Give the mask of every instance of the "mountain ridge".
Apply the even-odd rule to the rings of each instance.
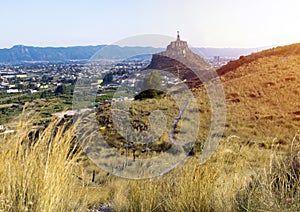
[[[282,60],[283,60],[291,55],[297,53],[297,52],[300,47],[300,43],[294,43],[296,44],[292,44],[284,46],[280,46],[268,49],[255,53],[250,54],[245,56],[239,56],[241,57],[237,60],[230,61],[229,63],[221,67],[217,70],[218,75],[224,75],[230,72],[235,70],[240,67],[250,64],[260,59],[271,57],[282,57],[282,59],[278,60],[278,63],[282,62]],[[275,64],[274,66],[278,65],[279,64]]]
[[[163,48],[132,46],[131,47],[127,46],[122,47],[114,45],[104,45],[106,44],[98,45],[77,46],[55,47],[49,46],[45,47],[33,46],[19,45],[19,44],[9,48],[4,48],[0,49],[0,63],[5,64],[11,64],[31,62],[67,62],[76,60],[80,60],[87,61],[91,59],[98,52],[102,49],[104,50],[101,54],[103,59],[127,59],[131,57],[137,57],[135,56],[157,53],[164,50]],[[242,55],[247,55],[250,53],[255,52],[255,48],[214,48],[192,47],[191,50],[195,53],[201,56],[206,58],[210,58],[214,56],[227,57],[237,58]],[[146,59],[151,59],[148,57],[143,57]],[[105,47],[111,47],[107,48],[103,49]]]
[[[59,62],[64,62],[72,60],[88,60],[94,53],[98,51],[106,45],[90,46],[85,46],[63,47],[37,47],[20,45],[16,45],[9,49],[0,49],[0,63],[18,63],[36,61]]]

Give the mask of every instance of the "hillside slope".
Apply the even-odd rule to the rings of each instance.
[[[300,44],[295,44],[287,46],[278,47],[240,58],[239,60],[233,61],[222,67],[217,71],[221,77],[226,97],[227,109],[227,133],[242,136],[250,140],[253,139],[268,138],[276,143],[284,144],[294,136],[300,128]]]

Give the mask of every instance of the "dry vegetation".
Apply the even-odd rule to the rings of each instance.
[[[300,173],[296,166],[288,162],[291,158],[285,158],[279,155],[274,149],[268,152],[258,148],[243,147],[239,149],[238,140],[230,139],[222,145],[220,149],[210,162],[200,166],[196,158],[192,159],[183,166],[178,168],[169,174],[159,179],[155,179],[151,181],[129,181],[123,184],[123,188],[122,193],[117,195],[113,201],[117,210],[136,211],[261,211],[281,211],[288,210],[295,211],[299,210],[299,179],[296,175]]]
[[[294,45],[276,48],[248,56],[243,57],[239,60],[221,68],[219,71],[228,72],[221,77],[223,82],[224,89],[227,101],[227,131],[231,134],[233,133],[256,142],[268,140],[276,138],[276,142],[283,145],[288,143],[298,131],[300,126],[300,120],[299,116],[300,112],[300,86],[300,54],[299,43]],[[244,63],[235,69],[231,70],[234,65]]]
[[[134,146],[135,152],[135,157],[144,158],[157,153],[166,151],[171,148],[170,141],[170,129],[179,113],[187,102],[187,105],[180,120],[175,124],[174,133],[174,139],[183,143],[188,141],[191,142],[197,142],[198,147],[204,142],[208,133],[208,124],[210,120],[209,100],[204,89],[199,94],[200,98],[194,97],[190,99],[188,93],[178,93],[170,91],[170,95],[159,98],[146,99],[133,101],[128,103],[120,102],[116,102],[112,107],[108,104],[99,108],[96,115],[101,134],[106,142],[112,147],[118,149],[119,153],[124,155],[127,144],[129,144],[131,150]],[[125,122],[131,125],[123,128],[127,130],[122,133],[116,127],[116,122]],[[113,121],[113,116],[118,118]],[[129,116],[127,120],[123,117]],[[154,142],[145,142],[149,140]],[[132,156],[132,150],[130,155]],[[126,104],[126,106],[121,104]]]
[[[32,143],[28,138],[24,121],[18,128],[23,130],[16,134],[5,137],[0,155],[2,163],[0,171],[1,186],[0,191],[0,211],[86,211],[93,208],[97,208],[103,204],[108,204],[116,211],[253,211],[265,210],[274,211],[298,211],[300,207],[299,199],[300,183],[299,145],[300,139],[298,134],[288,143],[286,152],[281,151],[278,144],[273,143],[272,148],[266,149],[258,145],[243,145],[243,141],[237,136],[232,136],[223,139],[216,153],[210,160],[203,165],[199,164],[198,155],[192,158],[182,165],[162,177],[145,180],[128,180],[112,176],[101,170],[88,159],[81,154],[80,150],[75,151],[73,128],[68,128],[59,121],[55,121]]]
[[[32,126],[31,117],[32,113],[20,118],[24,119],[18,122],[15,127],[17,131],[13,134],[1,135],[1,146],[0,159],[1,163],[0,170],[0,211],[65,211],[76,210],[80,211],[85,205],[85,195],[81,192],[75,192],[78,182],[76,178],[76,173],[80,171],[77,161],[80,158],[78,153],[73,153],[76,147],[72,143],[74,136],[72,130],[67,130],[64,134],[65,126],[59,126],[59,122],[55,121],[50,124],[48,128],[39,135],[29,132]]]
[[[28,134],[31,129],[27,116],[14,124],[17,134],[1,135],[0,170],[0,211],[85,211],[107,205],[116,211],[300,211],[300,136],[298,131],[300,123],[299,86],[300,51],[295,44],[247,56],[222,68],[222,78],[227,106],[227,118],[224,135],[216,152],[204,165],[199,164],[201,145],[199,145],[198,152],[185,163],[161,177],[141,180],[129,180],[116,177],[104,171],[91,162],[76,146],[73,127],[60,121],[54,121],[32,141]],[[179,110],[170,99],[164,98],[159,101],[155,100],[136,101],[130,109],[132,123],[138,130],[149,125],[148,115],[150,111],[161,109],[165,114],[167,126],[171,125]],[[195,90],[201,123],[197,143],[203,143],[208,133],[211,113],[207,95],[202,86]],[[121,146],[123,137],[115,133],[107,110],[104,106],[98,115],[99,129],[119,155],[125,154]],[[141,147],[138,160],[154,156],[153,154],[142,154],[143,149]],[[165,133],[156,144],[167,143],[169,136]],[[182,121],[177,127],[184,127]]]

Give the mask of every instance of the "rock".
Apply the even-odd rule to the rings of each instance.
[[[152,60],[147,69],[156,69],[168,72],[179,78],[180,80],[185,81],[190,87],[194,87],[196,85],[201,84],[201,82],[209,80],[214,77],[214,73],[210,69],[210,65],[201,57],[190,50],[186,41],[181,41],[179,34],[177,36],[177,40],[170,43],[167,47],[166,51],[155,54],[152,55]]]

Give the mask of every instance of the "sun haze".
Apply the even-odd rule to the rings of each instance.
[[[200,1],[193,0],[189,1],[172,0],[160,1],[156,0],[148,1],[141,1],[133,0],[129,2],[116,0],[108,1],[97,1],[93,0],[81,1],[68,1],[48,0],[42,2],[35,0],[27,1],[2,1],[0,10],[1,38],[0,48],[8,48],[17,44],[40,46],[63,46],[109,44],[130,36],[142,34],[160,34],[170,36],[176,36],[176,31],[180,30],[182,37],[194,46],[217,47],[255,47],[275,45],[281,45],[299,42],[300,31],[296,24],[300,17],[298,10],[300,2],[295,0],[279,1],[273,1],[269,0],[263,1],[256,0],[248,1],[229,0],[225,1],[220,0]]]

